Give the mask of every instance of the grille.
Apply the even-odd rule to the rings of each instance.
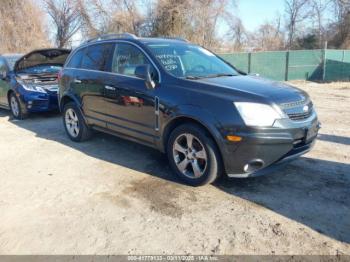
[[[302,120],[306,119],[311,116],[311,110],[310,112],[304,113],[297,114],[299,113],[293,114],[288,114],[288,115],[290,119],[295,121]]]
[[[295,102],[282,104],[280,105],[282,110],[287,114],[290,119],[294,121],[298,121],[303,120],[309,118],[312,114],[313,110],[313,106],[312,102],[308,99],[306,100]]]

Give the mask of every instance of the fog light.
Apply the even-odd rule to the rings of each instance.
[[[227,138],[226,139],[232,142],[238,142],[242,140],[242,137],[239,136],[229,135],[225,137]]]
[[[264,166],[264,164],[263,160],[259,159],[255,159],[251,161],[244,166],[244,171],[248,173],[251,173],[260,169]]]

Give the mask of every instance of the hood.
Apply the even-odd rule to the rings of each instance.
[[[66,49],[53,48],[51,49],[47,49],[35,50],[23,56],[16,62],[14,67],[14,71],[18,71],[39,65],[50,65],[63,66],[67,58],[70,53],[70,50]]]
[[[309,96],[305,92],[299,89],[284,83],[273,81],[258,77],[252,76],[241,76],[209,78],[201,79],[200,78],[199,82],[212,85],[234,91],[235,94],[240,93],[245,93],[257,96],[267,100],[277,103],[285,103],[299,101],[304,100]]]

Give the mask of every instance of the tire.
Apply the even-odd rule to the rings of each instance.
[[[65,104],[63,111],[63,123],[67,134],[72,141],[79,142],[85,141],[91,138],[92,133],[91,130],[85,122],[85,121],[80,110],[77,105],[73,102],[68,102],[70,103]]]
[[[26,118],[28,114],[24,104],[20,102],[20,101],[16,95],[12,92],[9,97],[9,105],[13,118],[20,120],[22,120]]]
[[[200,126],[193,124],[184,124],[179,126],[171,133],[167,142],[167,154],[171,169],[186,183],[193,186],[199,186],[212,183],[221,176],[222,170],[222,163],[220,154],[216,144],[207,132]],[[192,139],[192,147],[189,147],[189,144]]]

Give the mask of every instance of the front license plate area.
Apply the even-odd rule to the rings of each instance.
[[[306,132],[305,139],[306,143],[310,142],[310,140],[312,140],[317,136],[317,132],[318,130],[316,126],[317,125],[313,125],[312,127],[306,130]]]

